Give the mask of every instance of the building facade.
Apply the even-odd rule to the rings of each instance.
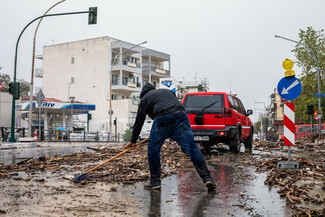
[[[284,111],[283,104],[284,102],[280,96],[277,90],[277,88],[275,88],[273,93],[270,96],[270,102],[271,102],[267,110],[268,117],[269,121],[269,125],[267,134],[270,140],[275,140],[280,139],[281,135],[283,135],[284,131]]]
[[[64,101],[69,101],[70,97],[74,97],[76,101],[81,101],[87,104],[96,104],[96,111],[91,111],[92,117],[90,124],[90,131],[106,131],[115,132],[123,134],[125,130],[132,126],[134,122],[137,110],[139,99],[139,95],[143,85],[149,81],[158,88],[159,78],[170,77],[170,55],[106,36],[95,38],[43,47],[43,56],[38,57],[43,60],[43,69],[37,69],[37,76],[42,78],[42,88],[45,96],[58,99]],[[115,119],[117,124],[110,129],[111,124]],[[110,108],[112,112],[110,116]]]

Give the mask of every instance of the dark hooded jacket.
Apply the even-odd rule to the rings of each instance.
[[[141,100],[138,109],[135,123],[133,127],[132,137],[131,142],[134,143],[136,142],[140,133],[145,120],[147,114],[153,120],[155,117],[164,115],[178,111],[185,111],[185,110],[181,102],[177,98],[173,92],[167,89],[156,89],[152,84],[148,83],[142,88],[140,95]]]

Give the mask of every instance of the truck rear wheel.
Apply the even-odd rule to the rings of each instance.
[[[253,131],[251,130],[250,134],[247,140],[246,139],[244,143],[245,147],[245,152],[250,153],[252,153],[253,141]]]
[[[240,137],[239,133],[237,132],[233,138],[229,140],[229,148],[231,153],[236,153],[237,155],[240,151],[241,144]]]

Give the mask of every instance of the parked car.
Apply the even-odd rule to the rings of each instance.
[[[260,141],[260,136],[257,134],[253,134],[253,141],[258,142]]]
[[[201,144],[205,150],[209,151],[211,146],[218,143],[224,143],[228,145],[231,153],[240,153],[241,142],[245,143],[245,151],[251,152],[253,143],[253,136],[254,128],[252,122],[248,116],[253,114],[253,110],[248,110],[246,111],[240,99],[234,95],[223,92],[196,92],[192,93],[187,93],[184,97],[182,102],[188,115],[195,140]]]
[[[152,119],[151,119],[147,116],[142,128],[142,129],[139,135],[139,139],[141,140],[145,139],[149,137],[153,122]]]

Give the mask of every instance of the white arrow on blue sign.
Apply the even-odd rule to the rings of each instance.
[[[302,90],[302,86],[300,80],[293,76],[291,77],[285,77],[280,80],[278,84],[277,89],[279,94],[283,99],[290,100],[296,99],[300,94]]]

